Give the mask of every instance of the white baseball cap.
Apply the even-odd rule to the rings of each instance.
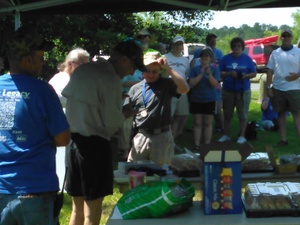
[[[175,38],[174,36],[173,43],[175,43],[179,41],[183,42],[184,44],[184,38],[181,36],[176,36]]]

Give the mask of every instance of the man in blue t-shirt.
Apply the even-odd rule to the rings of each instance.
[[[0,194],[1,198],[0,211],[0,224],[16,224],[20,225],[39,224],[53,225],[57,223],[57,215],[54,215],[54,204],[59,187],[55,161],[56,147],[69,145],[70,137],[69,126],[63,111],[58,97],[54,90],[48,83],[37,78],[41,73],[44,60],[44,51],[50,50],[54,44],[44,41],[37,32],[21,27],[12,35],[7,44],[6,49],[7,56],[10,66],[10,74],[6,74],[0,77],[0,109],[1,113],[0,124]]]

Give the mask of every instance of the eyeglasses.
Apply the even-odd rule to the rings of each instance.
[[[241,48],[243,46],[239,44],[234,44],[236,45],[232,45],[232,48]]]
[[[157,70],[150,70],[146,69],[148,70],[144,73],[150,73],[157,74],[161,71]]]
[[[212,57],[208,54],[204,54],[200,55],[200,59],[202,57]]]
[[[292,36],[288,34],[284,35],[281,35],[281,37],[286,38],[290,38]]]
[[[174,45],[180,46],[183,45],[183,42],[178,42],[174,43]]]

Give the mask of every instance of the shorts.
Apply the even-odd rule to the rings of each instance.
[[[232,116],[234,112],[234,108],[236,108],[237,114],[239,119],[248,119],[249,107],[251,100],[251,90],[249,90],[242,92],[229,92],[223,89],[222,94],[223,103],[223,107],[224,119],[232,117]]]
[[[50,192],[48,193],[28,196],[14,195],[0,195],[0,224],[7,224],[30,225],[42,224],[45,225],[57,225],[57,218],[54,218],[54,203],[56,195],[56,192]]]
[[[77,133],[72,133],[72,139],[77,147],[68,149],[66,151],[66,164],[67,168],[66,185],[66,190],[69,195],[75,197],[83,197],[87,200],[93,200],[104,197],[107,195],[113,194],[113,173],[112,152],[109,140],[107,140],[98,136],[84,136]]]
[[[172,100],[171,113],[172,117],[174,115],[181,116],[185,116],[189,115],[189,105],[188,96],[186,94],[182,94],[179,98],[173,97]]]
[[[290,112],[299,112],[300,110],[300,90],[281,91],[273,88],[272,90],[273,92],[273,96],[271,100],[272,100],[273,111],[280,113],[289,111]]]
[[[174,149],[173,136],[171,130],[158,134],[151,135],[144,132],[139,131],[133,139],[133,145],[130,152],[128,157],[128,161],[151,160],[160,165],[167,164],[171,165],[171,159],[174,154]]]
[[[202,114],[213,115],[215,112],[216,102],[209,102],[201,103],[191,102],[190,105],[190,113],[193,114]]]

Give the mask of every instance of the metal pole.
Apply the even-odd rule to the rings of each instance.
[[[21,22],[20,21],[20,15],[19,11],[15,11],[14,15],[15,21],[15,30],[17,30],[20,26]]]

